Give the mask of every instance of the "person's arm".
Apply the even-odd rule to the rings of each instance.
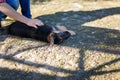
[[[43,25],[43,24],[40,20],[36,19],[30,19],[22,15],[17,12],[10,6],[6,3],[0,3],[0,11],[6,15],[16,20],[26,24],[29,26],[37,28],[37,25]]]

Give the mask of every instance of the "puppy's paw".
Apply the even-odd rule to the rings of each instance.
[[[71,30],[66,30],[72,35],[70,36],[75,36],[77,34],[75,32]]]
[[[67,30],[68,29],[64,26],[56,26],[57,29],[62,32]]]

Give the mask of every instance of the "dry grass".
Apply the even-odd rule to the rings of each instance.
[[[103,1],[97,2],[82,2],[78,0],[63,0],[57,1],[59,0],[53,0],[55,1],[45,2],[42,4],[33,5],[31,6],[32,12],[34,18],[36,17],[41,20],[47,24],[52,25],[58,25],[65,26],[69,29],[74,30],[77,34],[77,35],[70,38],[61,44],[50,47],[45,43],[31,39],[22,38],[10,36],[2,35],[0,35],[0,80],[119,80],[120,78],[120,44],[120,10],[120,2]]]

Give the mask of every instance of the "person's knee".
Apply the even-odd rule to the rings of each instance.
[[[19,5],[19,0],[7,0],[7,3],[16,10],[18,9]]]

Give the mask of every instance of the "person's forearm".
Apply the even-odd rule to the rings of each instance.
[[[18,13],[10,6],[6,3],[0,3],[0,11],[6,15],[16,20],[26,24],[27,25],[29,26],[27,27],[31,27],[38,28],[36,27],[44,24],[41,20],[35,19],[31,19],[24,16]]]
[[[27,24],[28,18],[25,17],[18,13],[10,6],[6,3],[0,3],[0,11],[6,15],[14,19],[23,23]]]

